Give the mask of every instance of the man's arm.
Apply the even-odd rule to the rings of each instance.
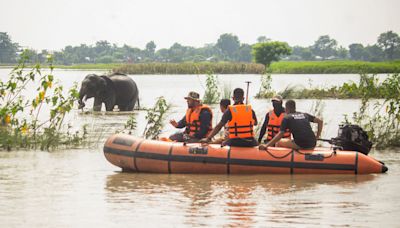
[[[254,126],[257,126],[258,124],[257,116],[256,115],[253,109],[252,111],[252,116],[254,120]]]
[[[215,127],[207,137],[205,141],[211,141],[211,140],[221,129],[225,124],[222,120],[215,126]]]
[[[198,132],[196,133],[195,133],[194,137],[200,139],[204,138],[206,136],[208,129],[209,126],[212,119],[211,113],[207,110],[203,110],[200,114],[199,118],[201,125],[200,123],[200,128]]]
[[[267,113],[265,117],[264,123],[263,124],[260,130],[260,134],[258,140],[259,144],[261,142],[266,132],[268,121],[269,123],[269,113]]]
[[[322,132],[323,126],[323,120],[319,119],[320,118],[315,117],[313,121],[313,122],[318,124],[318,128],[316,136],[317,139],[320,138]]]
[[[186,116],[184,116],[178,123],[176,127],[177,128],[181,129],[182,128],[186,127]]]
[[[265,148],[260,147],[262,146],[258,147],[261,149],[266,149],[271,146],[275,145],[276,141],[277,142],[283,137],[284,133],[285,132],[280,131],[276,136],[275,134],[275,137],[265,145]]]

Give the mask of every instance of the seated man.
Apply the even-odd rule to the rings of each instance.
[[[323,121],[318,118],[306,113],[296,112],[296,105],[294,100],[288,100],[285,105],[286,109],[286,115],[283,120],[280,128],[280,132],[270,141],[267,144],[259,146],[259,149],[266,149],[271,146],[275,145],[276,142],[278,147],[283,147],[297,149],[313,149],[316,145],[316,138],[319,138],[321,134],[323,125]],[[310,124],[310,122],[314,122],[318,124],[318,128],[317,135],[315,136]],[[288,138],[281,139],[288,128],[293,136],[293,140]]]
[[[190,92],[188,96],[186,97],[188,108],[184,117],[178,122],[174,120],[170,120],[170,122],[174,127],[178,128],[182,128],[186,127],[184,132],[174,134],[169,137],[170,140],[181,142],[185,142],[192,143],[197,142],[201,139],[207,136],[207,135],[212,129],[212,113],[211,109],[207,106],[202,104],[199,98],[199,94],[195,92]]]
[[[224,133],[223,137],[220,137],[212,141],[211,144],[220,144],[228,139],[229,139],[229,133],[228,128],[229,130],[227,123],[224,127]],[[220,110],[223,114],[228,108],[228,107],[231,103],[229,99],[221,99],[220,102]]]
[[[253,126],[257,124],[257,119],[255,114],[250,105],[243,104],[244,98],[244,91],[240,88],[236,88],[233,93],[234,104],[227,109],[223,115],[221,120],[208,136],[199,142],[205,143],[209,143],[211,141],[212,137],[216,135],[224,125],[228,123],[229,131],[229,139],[223,142],[222,145],[234,146],[243,147],[251,147],[259,145],[254,137],[254,133]]]
[[[285,114],[285,110],[283,106],[282,105],[283,101],[281,96],[277,95],[271,99],[272,103],[273,109],[266,114],[264,122],[261,128],[260,133],[258,140],[259,143],[261,143],[264,136],[267,130],[267,135],[265,141],[263,142],[267,143],[267,142],[272,140],[273,137],[279,133],[281,124]],[[287,129],[283,136],[283,138],[289,138],[291,137],[291,133]]]

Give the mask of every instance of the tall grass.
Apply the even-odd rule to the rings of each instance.
[[[395,73],[400,72],[400,61],[384,62],[375,62],[353,61],[301,61],[297,62],[287,61],[282,61],[278,62],[275,62],[266,70],[271,73],[286,74],[330,74],[349,73],[353,73],[357,74],[362,73]]]
[[[113,68],[113,71],[116,72],[130,74],[207,74],[210,72],[217,74],[261,74],[266,70],[263,64],[247,63],[225,62],[212,63],[210,62],[185,62],[183,63],[148,63],[128,64]]]

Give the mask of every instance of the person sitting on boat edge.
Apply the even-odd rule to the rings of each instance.
[[[307,113],[296,112],[296,104],[294,100],[288,100],[285,104],[285,108],[286,114],[283,120],[280,128],[280,132],[270,141],[264,145],[260,145],[259,148],[264,150],[273,145],[277,142],[277,146],[295,149],[313,149],[316,145],[316,139],[320,137],[322,131],[323,125],[323,121],[320,119]],[[293,134],[293,140],[288,138],[281,139],[286,131],[287,128]],[[316,137],[311,127],[310,122],[318,123],[318,129]]]
[[[264,136],[267,130],[267,135],[264,141],[264,143],[271,141],[273,137],[279,133],[281,124],[283,119],[285,115],[285,110],[283,106],[282,107],[283,102],[283,98],[279,95],[275,95],[271,100],[273,108],[273,109],[268,112],[267,113],[265,117],[264,122],[260,130],[259,138],[258,139],[258,143],[261,143]],[[285,134],[284,132],[283,138],[290,138],[291,134],[289,130],[287,128]]]
[[[229,130],[228,124],[225,124],[224,128],[224,132],[223,136],[216,139],[211,142],[211,144],[220,144],[228,139],[229,139]],[[229,99],[221,99],[220,102],[220,109],[221,113],[224,113],[228,108],[228,107],[231,103]]]
[[[191,91],[185,99],[187,100],[188,110],[187,108],[186,114],[178,123],[174,119],[170,120],[170,124],[177,128],[182,128],[186,127],[185,131],[174,134],[169,137],[170,140],[181,142],[187,142],[192,143],[197,142],[201,139],[205,137],[211,132],[212,128],[212,110],[206,105],[202,104],[198,93]]]
[[[258,145],[257,141],[254,137],[254,133],[253,126],[257,124],[257,119],[254,111],[251,107],[251,105],[246,105],[243,103],[244,99],[244,91],[240,88],[236,88],[233,92],[234,105],[228,106],[229,107],[224,113],[220,121],[208,136],[199,142],[205,143],[209,143],[211,141],[212,137],[216,135],[225,124],[228,123],[229,131],[229,139],[223,142],[221,145],[235,146],[242,147],[252,147]]]

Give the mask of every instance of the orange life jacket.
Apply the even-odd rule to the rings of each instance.
[[[208,106],[204,105],[200,105],[193,109],[187,109],[186,114],[186,129],[187,133],[191,136],[194,136],[200,129],[200,124],[201,126],[199,115],[200,117],[200,112],[204,109],[208,110],[209,111],[211,115],[211,119],[208,127],[207,134],[207,135],[211,132],[212,128],[212,111]]]
[[[267,127],[268,131],[267,135],[267,139],[268,141],[272,140],[273,137],[279,133],[281,124],[283,120],[284,116],[284,113],[282,113],[278,117],[272,109],[269,113],[269,119]],[[291,136],[291,134],[289,130],[287,128],[286,131],[284,133],[283,138],[290,138]]]
[[[248,105],[241,104],[237,105],[229,106],[230,113],[231,111],[232,119],[228,122],[229,132],[229,137],[230,139],[237,138],[245,138],[254,137],[254,133],[253,128],[254,122],[251,105]]]

